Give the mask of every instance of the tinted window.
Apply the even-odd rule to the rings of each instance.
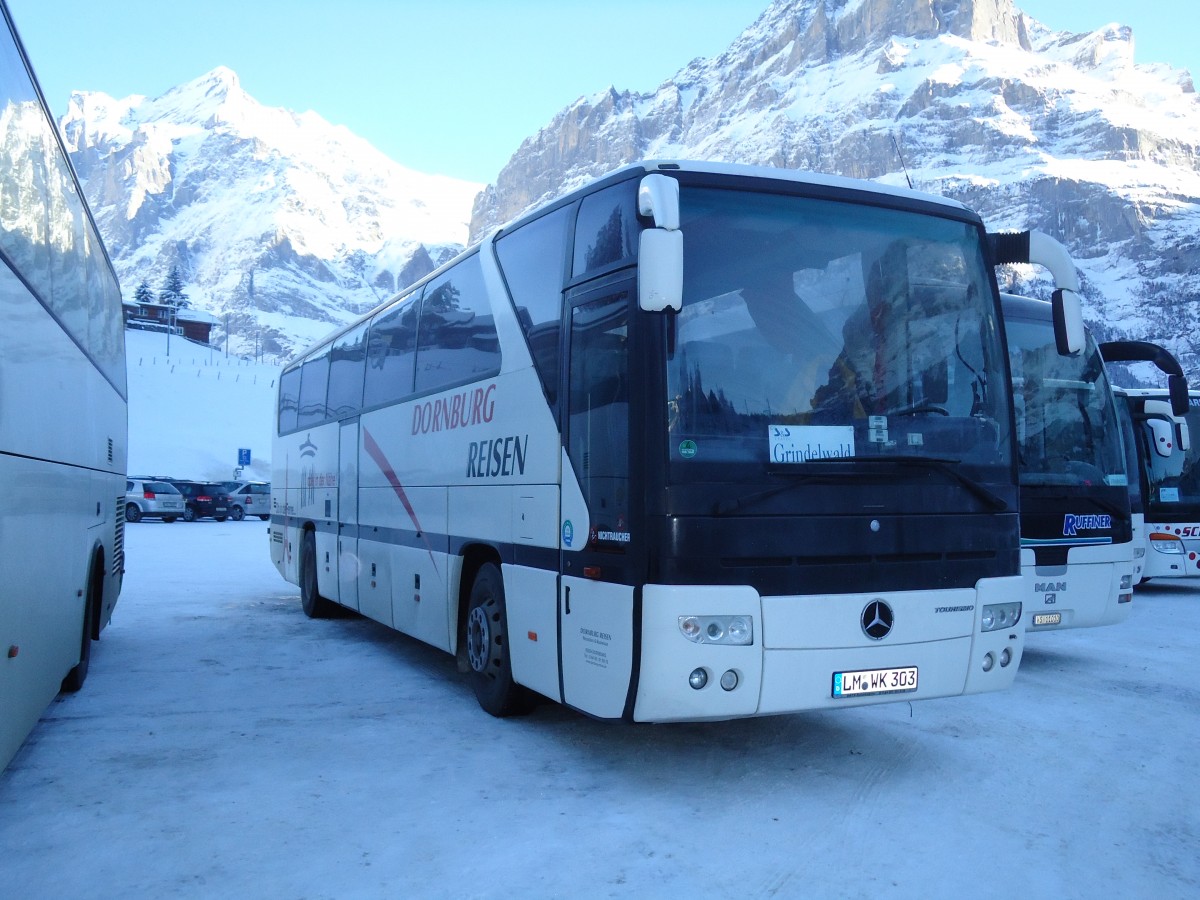
[[[413,389],[413,373],[415,358],[417,305],[419,294],[413,294],[381,313],[371,324],[367,341],[367,360],[363,401],[363,407],[369,407],[398,400],[411,394]]]
[[[608,267],[619,262],[632,262],[636,257],[640,229],[636,214],[636,195],[638,182],[631,180],[591,195],[582,201],[576,227],[573,272],[576,276]]]
[[[306,427],[322,423],[327,419],[326,395],[329,371],[329,355],[327,351],[320,356],[305,362],[303,366],[298,409],[298,427]]]
[[[362,405],[365,368],[367,328],[365,324],[337,340],[331,351],[329,373],[328,400],[329,414],[336,419],[354,415]]]
[[[299,399],[301,368],[297,367],[283,374],[280,381],[278,424],[279,433],[284,433],[294,430],[297,426],[297,414]]]
[[[598,534],[615,536],[626,533],[630,519],[629,466],[628,295],[623,292],[575,307],[572,313],[571,349],[569,381],[568,451],[589,511],[592,526]],[[616,537],[617,547],[623,549],[622,538]]]
[[[457,265],[427,286],[421,306],[416,373],[416,393],[424,393],[480,379],[498,372],[500,367],[500,347],[483,280],[479,257],[477,253]]]
[[[551,403],[555,402],[557,392],[562,291],[569,224],[572,208],[567,207],[536,220],[501,238],[496,245],[496,251],[544,390]]]

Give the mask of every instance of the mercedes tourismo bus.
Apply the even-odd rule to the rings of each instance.
[[[299,585],[306,612],[322,616],[338,603],[457,655],[485,710],[501,716],[527,709],[533,692],[597,717],[647,721],[715,719],[983,692],[1011,684],[1023,650],[1016,439],[992,250],[979,217],[955,202],[875,184],[778,170],[691,163],[644,163],[619,170],[505,226],[398,297],[299,356],[280,377],[270,548],[282,576]]]
[[[1161,389],[1127,389],[1121,390],[1136,437],[1140,486],[1146,521],[1146,549],[1142,580],[1200,575],[1200,450],[1192,437],[1200,432],[1200,392],[1188,391],[1188,410],[1181,416],[1177,405],[1173,412],[1169,391]]]
[[[0,766],[6,765],[58,690],[79,690],[87,674],[91,642],[108,622],[121,587],[123,568],[123,517],[126,452],[126,379],[121,298],[118,283],[6,6],[0,2],[5,27],[0,36],[0,153],[0,440],[0,705]]]
[[[1004,294],[1002,298],[1011,369],[1018,441],[1022,561],[1025,587],[1022,599],[1027,628],[1033,631],[1112,624],[1127,617],[1131,604],[1135,550],[1127,472],[1117,406],[1098,347],[1088,333],[1082,353],[1062,355],[1056,345],[1050,302]]]

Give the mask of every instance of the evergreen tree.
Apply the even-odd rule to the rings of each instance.
[[[161,303],[178,308],[185,308],[190,305],[187,294],[183,291],[183,282],[177,266],[172,266],[164,283],[164,287],[159,293],[158,298]]]
[[[155,296],[153,292],[149,287],[147,279],[143,278],[136,289],[134,297],[135,301],[140,304],[151,304],[155,302]]]

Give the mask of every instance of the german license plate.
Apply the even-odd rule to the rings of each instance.
[[[1039,626],[1060,625],[1062,620],[1062,614],[1058,612],[1053,613],[1047,613],[1035,614],[1033,618],[1033,624],[1035,627]]]
[[[833,673],[832,694],[833,698],[916,691],[918,684],[918,668],[914,666],[842,672]]]

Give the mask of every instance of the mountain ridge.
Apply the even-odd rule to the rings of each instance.
[[[1194,366],[1200,347],[1191,301],[1200,293],[1200,109],[1189,72],[1161,64],[1137,65],[1131,30],[1115,24],[1081,34],[1052,31],[1020,11],[1011,0],[777,0],[720,55],[693,61],[650,93],[605,89],[576,101],[523,143],[494,181],[477,196],[470,229],[473,237],[535,205],[612,168],[637,159],[685,157],[773,166],[873,179],[902,187],[909,177],[920,190],[952,197],[979,211],[993,230],[1041,229],[1067,244],[1080,262],[1090,319],[1102,335],[1133,335],[1164,341]],[[1006,275],[1006,286],[1037,293],[1040,283],[1021,272]]]
[[[136,95],[120,99],[93,92],[74,92],[59,126],[128,297],[143,278],[155,290],[172,266],[179,266],[193,304],[229,322],[235,347],[264,346],[270,353],[287,354],[374,306],[457,252],[467,240],[466,213],[478,184],[406,170],[342,126],[331,125],[315,113],[265,107],[244,91],[235,72],[219,67],[154,99]]]

